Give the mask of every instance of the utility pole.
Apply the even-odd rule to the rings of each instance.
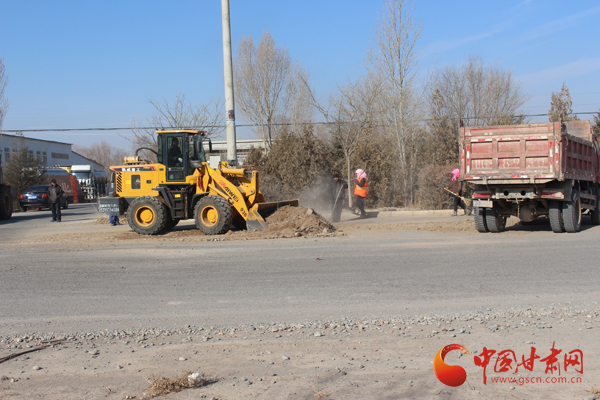
[[[227,148],[227,160],[231,166],[237,165],[236,133],[235,124],[235,112],[234,97],[233,80],[232,57],[230,21],[229,0],[222,0],[222,18],[223,40],[224,74],[226,113],[226,126]]]

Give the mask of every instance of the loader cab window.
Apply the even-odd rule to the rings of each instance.
[[[159,164],[163,164],[164,163],[163,158],[163,137],[159,135],[158,134],[157,143],[157,161]]]
[[[190,161],[202,162],[206,162],[206,159],[203,145],[202,144],[202,136],[198,135],[193,135],[193,137],[190,137],[189,148]]]
[[[116,191],[116,185],[115,187],[116,181],[116,175],[114,171],[112,171],[110,175],[109,188],[108,193],[109,191],[109,197],[111,193],[115,193]]]
[[[167,164],[166,162],[167,172],[167,181],[183,181],[185,178],[185,173],[187,161],[186,158],[187,149],[185,146],[184,148],[186,135],[176,135],[170,136],[164,136]]]

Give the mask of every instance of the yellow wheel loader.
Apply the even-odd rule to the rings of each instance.
[[[111,176],[109,196],[98,199],[98,208],[100,212],[110,215],[122,215],[126,213],[129,226],[137,233],[145,235],[154,235],[168,231],[177,225],[179,221],[194,218],[197,228],[205,235],[223,234],[229,231],[232,225],[239,227],[247,226],[248,231],[264,230],[267,226],[264,218],[280,207],[287,205],[298,206],[298,200],[294,200],[266,203],[259,189],[258,172],[232,167],[226,162],[221,161],[216,169],[211,168],[207,162],[204,148],[205,132],[194,130],[177,130],[175,131],[156,131],[158,151],[148,148],[138,148],[135,156],[125,157],[123,166],[110,166]],[[139,158],[138,153],[143,149],[156,153],[157,164]]]

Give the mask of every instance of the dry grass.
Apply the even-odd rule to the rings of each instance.
[[[590,391],[589,394],[589,395],[593,395],[600,394],[600,389],[597,389],[592,386]]]
[[[320,399],[327,398],[329,395],[330,394],[323,391],[317,390],[313,385],[314,396],[316,399]]]
[[[157,377],[153,375],[147,378],[149,385],[147,392],[150,397],[156,397],[175,392],[179,392],[185,389],[199,387],[204,385],[209,381],[204,374],[200,372],[194,373],[191,371],[185,371],[182,375],[175,377],[168,378],[162,377]]]

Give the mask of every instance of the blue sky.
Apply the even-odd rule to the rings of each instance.
[[[181,92],[194,102],[224,97],[221,13],[220,0],[136,1],[44,1],[0,0],[0,55],[4,60],[9,80],[6,94],[10,104],[3,129],[128,127],[135,118],[144,119],[154,112],[147,99],[173,99]],[[600,58],[595,50],[598,36],[596,21],[600,20],[600,2],[536,0],[514,1],[450,1],[416,0],[416,16],[424,27],[420,43],[424,67],[460,64],[470,55],[479,55],[488,63],[498,63],[515,74],[531,97],[525,108],[531,115],[548,112],[551,92],[560,90],[563,81],[570,88],[575,112],[599,111],[600,105]],[[230,0],[232,37],[234,52],[241,37],[251,35],[257,42],[265,31],[270,31],[278,45],[286,46],[292,56],[309,71],[312,85],[322,100],[340,83],[355,79],[365,72],[364,64],[365,52],[383,6],[383,0],[255,1]],[[104,139],[128,149],[130,144],[113,132],[53,133],[29,133],[25,136],[62,141],[85,146]],[[237,136],[246,139],[249,133],[241,131]]]

